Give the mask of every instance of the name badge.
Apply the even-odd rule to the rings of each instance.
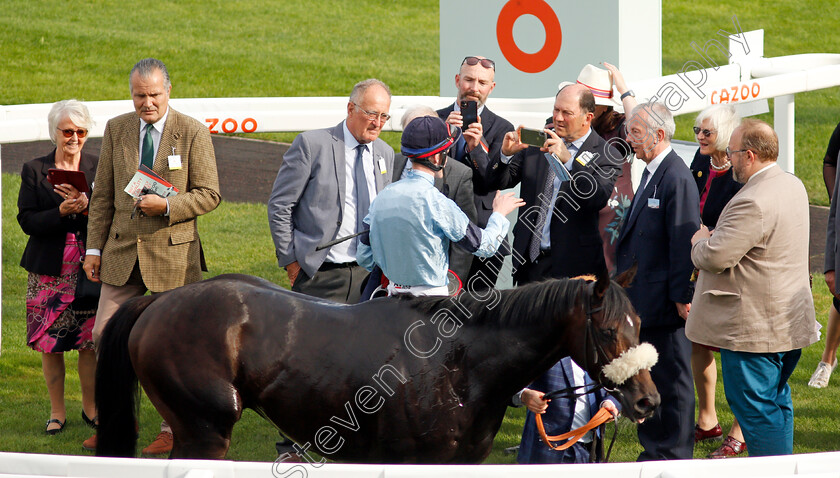
[[[168,159],[168,163],[170,171],[171,170],[178,170],[182,169],[182,166],[181,159],[180,155],[171,155],[166,159]]]
[[[383,158],[379,157],[381,158],[378,158],[378,166],[380,170],[380,174],[387,174],[387,171],[386,164]]]
[[[660,200],[657,198],[649,198],[648,201],[648,207],[654,209],[658,209],[660,206]]]
[[[589,151],[586,151],[582,153],[576,158],[576,161],[585,167],[586,166],[591,162],[594,157],[593,153]]]

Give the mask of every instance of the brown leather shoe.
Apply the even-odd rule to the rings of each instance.
[[[94,435],[84,441],[82,445],[82,448],[88,451],[96,452],[97,440],[97,436],[95,433]]]
[[[731,436],[727,436],[723,441],[722,445],[716,450],[709,454],[709,458],[715,459],[732,457],[740,455],[747,451],[747,447],[746,443],[740,441]]]
[[[173,433],[161,431],[151,444],[142,450],[142,455],[159,455],[169,453],[172,451],[173,441]]]
[[[722,429],[719,423],[712,428],[708,430],[702,430],[699,425],[695,425],[694,433],[694,437],[695,443],[708,440],[720,440],[722,437]]]

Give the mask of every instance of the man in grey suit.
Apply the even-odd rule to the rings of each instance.
[[[435,177],[434,186],[448,198],[453,200],[466,215],[472,223],[477,223],[477,216],[472,179],[473,175],[470,168],[457,161],[447,161],[443,169],[443,177]],[[449,267],[458,277],[462,282],[467,280],[474,256],[460,247],[449,247]],[[438,117],[437,112],[430,107],[421,105],[408,109],[404,114],[401,120],[403,128],[412,120],[421,116],[427,116]],[[407,170],[413,166],[402,153],[395,155],[392,181],[396,182],[402,178]]]
[[[279,266],[285,268],[294,291],[343,303],[355,303],[359,300],[362,283],[368,272],[355,262],[357,239],[351,239],[321,250],[316,250],[318,246],[337,238],[348,236],[362,230],[360,226],[371,202],[378,192],[391,182],[394,154],[393,149],[378,137],[384,125],[390,118],[390,90],[386,84],[376,79],[369,79],[355,84],[349,99],[346,119],[334,127],[304,132],[298,135],[284,157],[268,202],[268,218]]]

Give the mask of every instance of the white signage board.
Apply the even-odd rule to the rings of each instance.
[[[563,0],[440,0],[440,96],[456,96],[455,76],[464,57],[476,55],[490,58],[496,62],[496,87],[492,95],[501,98],[535,98],[553,96],[560,81],[575,81],[582,68],[587,64],[599,65],[604,60],[620,68],[628,82],[661,76],[661,0],[601,0],[586,2]]]

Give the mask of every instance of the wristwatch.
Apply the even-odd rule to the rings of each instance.
[[[620,96],[620,100],[622,100],[626,97],[630,96],[631,97],[635,97],[635,92],[634,94],[633,90],[628,90]]]

